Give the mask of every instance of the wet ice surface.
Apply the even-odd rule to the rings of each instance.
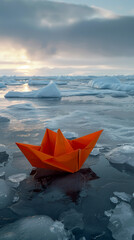
[[[117,204],[115,208],[104,212],[107,217],[109,217],[109,222],[108,227],[109,229],[112,233],[113,238],[117,240],[129,240],[133,239],[134,233],[134,212],[130,204],[126,203],[122,201],[118,204]]]
[[[21,85],[16,85],[12,78],[11,82],[15,86],[9,85],[10,79],[6,80],[6,88],[0,88],[0,179],[0,240],[9,239],[25,239],[39,239],[44,240],[44,234],[46,234],[46,238],[51,239],[55,236],[59,239],[65,239],[88,240],[97,239],[101,240],[124,239],[131,239],[134,233],[132,224],[134,221],[133,213],[134,209],[133,187],[134,167],[134,124],[133,125],[134,113],[133,109],[134,103],[133,93],[128,85],[133,85],[133,78],[129,84],[129,78],[122,77],[118,78],[121,83],[126,85],[120,85],[123,89],[119,90],[108,89],[94,88],[89,87],[89,79],[76,78],[72,80],[71,77],[60,79],[67,84],[57,85],[58,89],[66,96],[60,99],[46,98],[37,99],[33,98],[9,99],[3,97],[9,91],[25,92],[38,90],[42,86],[28,86],[28,80],[22,79],[20,81]],[[23,142],[37,145],[41,143],[44,134],[47,127],[55,131],[59,128],[63,131],[66,138],[73,139],[104,128],[104,130],[97,144],[80,171],[74,174],[69,174],[33,168],[16,146],[14,142]],[[16,80],[18,84],[20,80]],[[116,224],[117,219],[118,227]]]

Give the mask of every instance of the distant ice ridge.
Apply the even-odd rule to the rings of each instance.
[[[24,83],[21,81],[16,81],[16,77],[11,77],[3,76],[5,77],[1,77],[0,80],[2,84],[7,85],[20,85]]]
[[[129,145],[125,144],[127,145],[123,145],[112,150],[107,154],[106,153],[106,157],[111,163],[118,164],[127,164],[133,167],[134,167],[134,147],[133,145]]]
[[[49,81],[51,82],[46,86],[42,88],[41,88],[38,90],[27,92],[18,92],[12,91],[8,92],[5,96],[7,98],[61,98],[61,94],[55,83],[53,81]]]
[[[134,85],[127,84],[121,83],[119,79],[117,77],[113,76],[103,76],[105,77],[96,78],[89,81],[88,85],[91,87],[101,89],[108,89],[120,91],[124,91],[129,92],[134,91]]]
[[[33,86],[36,85],[48,85],[50,81],[48,80],[34,80],[30,79],[28,83],[28,85],[32,86],[31,85]],[[67,82],[63,81],[53,81],[58,85],[67,85]]]
[[[64,228],[64,226],[61,222],[57,221],[53,221],[50,217],[44,216],[32,216],[34,217],[30,217],[24,218],[8,225],[0,229],[0,239],[3,240],[21,240],[23,239],[28,240],[32,239],[33,240],[43,240],[47,239],[52,240],[74,240],[74,238],[70,231],[66,231]]]

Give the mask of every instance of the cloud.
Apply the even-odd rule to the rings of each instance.
[[[81,59],[81,63],[84,58],[89,59],[94,61],[98,58],[109,58],[134,57],[134,33],[133,29],[134,23],[134,17],[120,16],[116,16],[111,12],[104,9],[93,6],[91,7],[81,5],[69,4],[38,0],[39,1],[31,0],[0,0],[0,41],[3,48],[9,45],[16,49],[25,49],[27,55],[30,60],[50,61],[50,58],[53,63],[59,60],[60,64],[62,64],[62,59],[73,59]]]

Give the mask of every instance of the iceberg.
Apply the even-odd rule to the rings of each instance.
[[[113,76],[103,76],[105,77],[100,77],[99,79],[99,77],[95,79],[90,80],[88,84],[90,87],[102,89],[107,89],[118,90],[120,88],[120,84],[121,84],[118,78]]]
[[[105,77],[100,77],[93,79],[89,81],[88,86],[93,87],[91,88],[104,89],[108,89],[116,91],[125,91],[121,93],[115,92],[111,93],[114,94],[111,96],[116,97],[127,97],[127,94],[124,92],[129,92],[133,94],[134,88],[134,84],[122,83],[120,81],[117,77],[113,76],[103,76]]]
[[[8,92],[5,96],[5,98],[61,98],[61,94],[55,83],[52,80],[48,85],[44,87],[39,89],[40,90],[36,90],[27,92],[22,92],[12,91]]]

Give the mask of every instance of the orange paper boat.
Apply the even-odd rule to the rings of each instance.
[[[62,133],[60,129],[58,129],[57,133],[51,130],[47,129],[46,130],[44,137],[42,141],[41,146],[32,145],[20,143],[16,143],[17,145],[25,156],[28,159],[32,166],[39,168],[42,168],[56,170],[60,171],[59,170],[73,173],[78,171],[81,167],[94,147],[99,137],[103,130],[101,130],[85,136],[71,140],[66,139]]]

